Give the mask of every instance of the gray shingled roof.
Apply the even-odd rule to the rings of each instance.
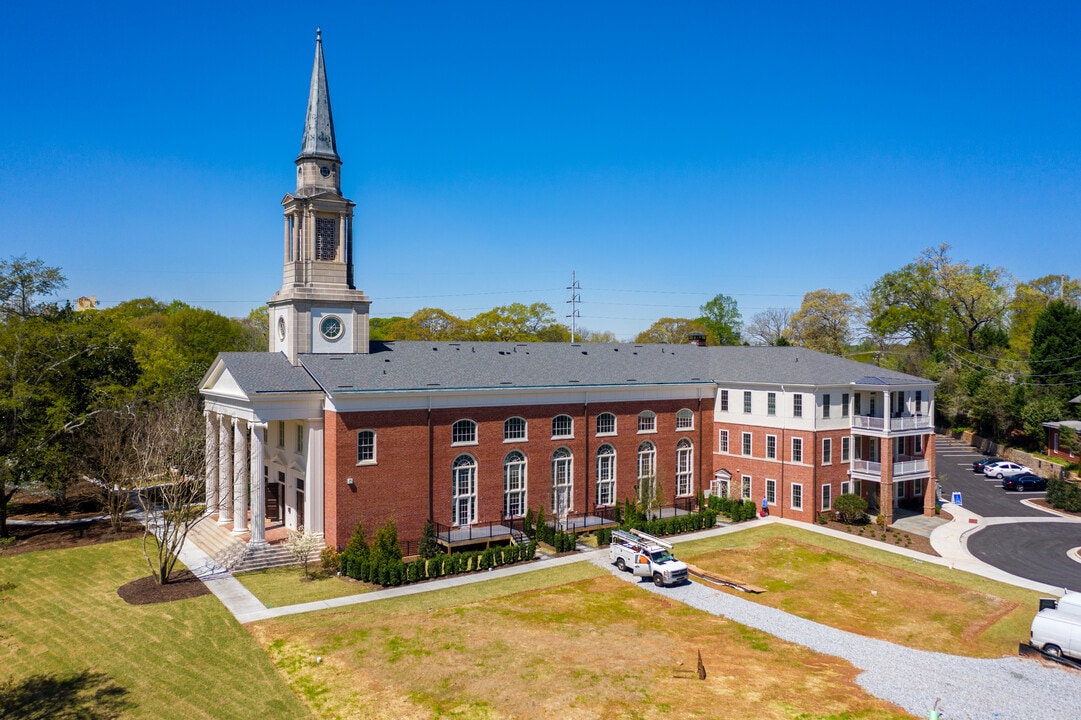
[[[877,367],[873,365],[826,354],[800,347],[752,346],[724,346],[706,348],[710,353],[711,362],[710,377],[718,383],[761,383],[795,385],[831,386],[851,384],[902,384],[928,382],[922,378]]]
[[[320,392],[320,386],[304,368],[292,365],[284,354],[267,352],[222,352],[218,356],[224,363],[227,370],[249,397],[258,394],[300,392]]]
[[[676,346],[613,344],[437,342],[412,341],[408,342],[371,342],[369,354],[326,355],[322,354],[301,354],[300,361],[329,393],[440,388],[526,388],[564,386],[646,384],[709,383],[708,349],[687,345]]]
[[[369,354],[341,355],[308,354],[299,356],[302,363],[329,393],[441,388],[553,387],[557,386],[713,383],[768,383],[797,385],[902,384],[926,381],[911,375],[891,372],[862,363],[794,347],[697,347],[692,345],[525,343],[442,343],[415,341],[407,342],[372,342]]]

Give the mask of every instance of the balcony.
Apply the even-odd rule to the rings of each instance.
[[[888,419],[888,432],[897,432],[917,430],[933,431],[932,416],[920,414],[916,415],[905,414]],[[886,432],[886,418],[861,415],[854,415],[852,419],[852,429],[870,430],[876,432]]]
[[[929,461],[925,458],[902,458],[892,463],[892,476],[894,480],[905,480],[922,478],[930,476]],[[864,460],[852,460],[850,471],[852,478],[874,482],[881,482],[882,466],[880,462]]]

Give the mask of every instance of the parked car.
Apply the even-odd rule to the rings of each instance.
[[[1023,473],[1034,473],[1031,468],[1007,461],[1001,461],[996,463],[988,464],[984,469],[984,476],[1000,479]]]
[[[992,456],[992,457],[981,458],[973,463],[973,471],[979,473],[983,473],[987,465],[992,463],[1005,462],[1004,458]]]
[[[1039,491],[1046,490],[1047,484],[1047,480],[1032,473],[1023,473],[1004,478],[1002,482],[1002,487],[1007,490],[1020,491]]]

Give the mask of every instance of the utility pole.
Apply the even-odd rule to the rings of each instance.
[[[572,284],[565,288],[571,292],[571,300],[565,301],[571,305],[571,312],[566,317],[570,318],[571,324],[571,342],[574,343],[576,339],[576,321],[580,316],[580,312],[576,306],[581,302],[580,289],[581,291],[580,283],[576,280],[575,271],[572,270]]]

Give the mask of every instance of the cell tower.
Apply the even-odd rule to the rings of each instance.
[[[571,305],[571,311],[566,317],[570,319],[571,325],[571,341],[573,344],[576,340],[576,321],[580,316],[580,312],[576,306],[581,302],[580,289],[581,291],[580,283],[576,280],[575,271],[572,271],[572,284],[565,289],[571,291],[571,299],[565,302]]]

